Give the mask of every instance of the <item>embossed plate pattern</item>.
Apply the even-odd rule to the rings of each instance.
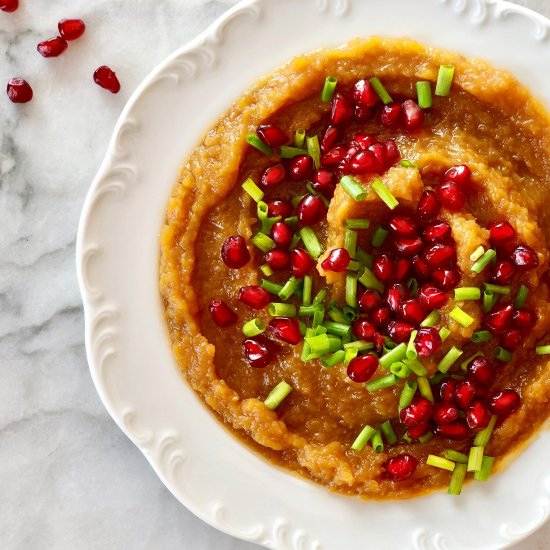
[[[256,79],[295,55],[323,46],[336,46],[352,38],[377,34],[405,36],[472,56],[479,56],[514,73],[550,106],[550,80],[541,68],[550,62],[550,21],[526,9],[500,1],[473,0],[248,0],[234,7],[201,36],[159,65],[136,91],[119,119],[106,157],[86,199],[78,234],[77,268],[86,314],[86,345],[92,378],[105,405],[118,425],[142,451],[167,487],[185,506],[213,526],[235,536],[275,549],[354,549],[364,548],[446,550],[503,548],[528,535],[546,520],[550,512],[550,476],[546,465],[550,449],[550,434],[545,431],[502,473],[485,484],[470,485],[459,499],[437,494],[405,502],[367,502],[339,496],[269,465],[233,438],[208,412],[181,378],[169,346],[157,284],[158,237],[168,196],[183,161],[212,122]]]

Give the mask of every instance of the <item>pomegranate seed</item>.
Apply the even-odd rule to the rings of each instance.
[[[296,208],[296,212],[298,219],[302,225],[307,226],[313,225],[326,216],[326,208],[321,198],[310,194],[303,197],[298,204]]]
[[[391,166],[400,159],[401,156],[396,143],[393,139],[389,139],[385,142],[386,154],[386,164],[388,167]]]
[[[407,341],[410,337],[411,332],[414,330],[414,326],[404,321],[394,321],[389,322],[387,330],[389,336],[397,343],[402,343]]]
[[[474,381],[484,386],[488,386],[492,383],[495,374],[494,369],[487,359],[483,357],[477,357],[468,363],[467,368],[468,373]]]
[[[379,166],[377,159],[372,152],[368,151],[360,151],[352,157],[349,164],[349,168],[352,174],[362,174],[372,172],[376,172]]]
[[[514,312],[514,307],[510,304],[498,306],[484,316],[483,321],[488,330],[493,334],[498,335],[503,333],[510,327]]]
[[[455,267],[451,269],[441,269],[435,270],[432,274],[432,279],[435,284],[441,289],[446,291],[451,290],[457,287],[460,282],[461,278],[461,273],[458,267]]]
[[[401,105],[398,103],[392,103],[383,106],[380,115],[380,121],[381,125],[387,128],[395,128],[399,125],[402,109]]]
[[[288,248],[292,240],[293,236],[293,232],[291,228],[283,222],[278,221],[274,223],[270,233],[271,237],[278,247],[283,248]]]
[[[516,268],[514,264],[507,260],[498,260],[494,265],[492,269],[491,277],[491,281],[496,284],[503,285],[509,285],[513,277],[516,272]]]
[[[418,291],[417,297],[422,306],[423,306],[428,310],[433,310],[442,308],[447,302],[447,295],[443,291],[436,287],[429,284],[425,284],[420,287]]]
[[[404,285],[400,283],[395,283],[389,287],[386,293],[385,300],[388,305],[390,309],[393,313],[398,313],[401,303],[408,293]]]
[[[63,53],[67,49],[68,45],[66,40],[64,38],[57,36],[42,42],[37,45],[37,50],[42,56],[47,58],[52,57],[57,57]]]
[[[431,190],[425,190],[422,195],[419,201],[417,208],[417,214],[420,221],[425,222],[429,222],[435,219],[439,213],[441,209],[441,204],[435,192]]]
[[[289,177],[292,181],[297,182],[310,178],[313,171],[314,165],[312,157],[308,155],[298,155],[290,159],[288,169]]]
[[[395,277],[396,267],[394,259],[386,254],[381,254],[374,257],[372,268],[374,273],[378,280],[385,283],[392,281]]]
[[[324,195],[328,199],[332,199],[338,182],[336,175],[331,171],[327,169],[322,168],[314,172],[312,178],[312,186],[314,190]]]
[[[386,465],[386,474],[389,479],[394,482],[401,482],[411,477],[415,471],[418,465],[418,460],[412,455],[406,453],[402,453],[389,459]]]
[[[340,145],[335,147],[331,149],[327,152],[322,155],[321,162],[322,165],[328,167],[333,167],[339,165],[345,158],[347,154],[347,150],[344,146]]]
[[[370,119],[372,115],[372,111],[370,108],[357,105],[354,108],[354,115],[355,119],[361,121],[365,121]]]
[[[209,307],[209,311],[211,316],[213,320],[218,326],[223,327],[227,327],[237,322],[239,316],[232,310],[229,307],[226,303],[220,300],[215,300],[210,303]]]
[[[273,342],[263,335],[259,335],[255,337],[245,339],[242,345],[245,359],[252,368],[265,368],[273,358],[274,354],[274,347]]]
[[[444,176],[444,180],[452,182],[462,187],[466,186],[470,183],[471,177],[471,172],[470,168],[466,165],[457,165],[450,168],[445,172]]]
[[[280,163],[273,165],[266,168],[261,177],[261,184],[263,188],[270,189],[274,189],[281,183],[285,180],[286,176],[286,171],[284,166]]]
[[[449,402],[440,402],[433,405],[433,410],[432,417],[435,423],[439,425],[446,424],[453,422],[457,419],[459,415],[459,411],[457,407],[453,404]]]
[[[489,224],[489,228],[490,233],[490,241],[493,246],[499,246],[504,244],[508,242],[516,237],[516,232],[512,225],[507,221],[500,221]]]
[[[459,420],[451,423],[438,425],[435,429],[435,433],[441,437],[451,440],[455,441],[459,441],[465,439],[469,436],[469,429],[464,421]]]
[[[274,217],[281,216],[283,219],[291,216],[293,212],[293,208],[291,203],[287,201],[279,199],[273,199],[267,201],[268,209],[268,217]]]
[[[361,148],[356,144],[349,144],[348,147],[346,154],[345,161],[350,161],[355,155],[361,151]],[[348,163],[349,166],[349,162]]]
[[[276,317],[270,321],[269,326],[270,331],[273,336],[287,343],[294,345],[298,344],[302,339],[299,323],[297,318]]]
[[[450,402],[454,401],[457,384],[455,380],[450,378],[446,378],[441,384],[440,389],[440,397],[443,402]]]
[[[352,333],[357,339],[362,340],[369,341],[369,342],[373,341],[376,330],[373,324],[371,324],[368,320],[364,319],[359,319],[352,324]]]
[[[464,207],[466,198],[464,192],[460,189],[458,185],[452,182],[444,182],[436,188],[436,193],[443,207],[451,211],[459,211]]]
[[[460,408],[465,409],[471,404],[473,400],[476,395],[476,385],[471,381],[468,380],[458,383],[455,390],[455,402]]]
[[[380,100],[379,96],[371,85],[369,81],[365,80],[360,80],[355,83],[352,95],[354,103],[359,106],[364,107],[370,108],[377,104]]]
[[[487,407],[480,401],[474,401],[466,411],[466,419],[468,426],[472,429],[482,429],[488,426],[491,418],[491,414]]]
[[[412,265],[411,261],[407,258],[399,258],[396,262],[396,280],[401,281],[405,280],[409,274]]]
[[[383,335],[378,332],[375,332],[373,340],[374,344],[374,348],[377,353],[381,352],[385,343],[385,339]]]
[[[414,324],[418,324],[424,320],[426,316],[426,311],[417,299],[409,299],[400,303],[399,308],[399,312],[402,318],[407,321]]]
[[[438,351],[442,344],[442,340],[438,330],[434,327],[423,327],[419,329],[414,342],[416,351],[420,357],[429,357]]]
[[[418,439],[426,434],[430,429],[430,425],[429,423],[426,423],[411,427],[407,430],[407,435],[412,439]]]
[[[427,279],[431,275],[431,271],[423,260],[419,256],[415,256],[412,260],[412,263],[415,273],[419,279]]]
[[[9,79],[7,86],[7,94],[9,99],[14,103],[25,103],[31,101],[33,96],[33,92],[31,86],[23,79],[18,77],[14,77]]]
[[[413,238],[394,238],[393,243],[398,253],[406,257],[412,257],[419,253],[422,248],[423,244],[422,240],[418,237]]]
[[[341,272],[346,270],[350,263],[351,259],[349,252],[344,248],[336,248],[338,249],[333,249],[322,263],[321,266],[325,271]]]
[[[58,29],[61,37],[67,41],[71,41],[75,40],[79,38],[84,34],[86,27],[84,21],[80,19],[64,19],[58,22]]]
[[[239,300],[246,305],[255,310],[259,310],[267,306],[271,299],[270,295],[264,288],[257,286],[248,286],[244,287],[241,287],[239,294]]]
[[[13,12],[17,10],[19,6],[18,0],[0,0],[0,10],[10,13]]]
[[[436,243],[426,247],[423,253],[423,259],[428,266],[430,268],[434,269],[456,263],[457,258],[456,255],[456,249],[454,245],[448,244]]]
[[[513,326],[523,331],[528,331],[535,325],[536,321],[536,315],[532,311],[522,308],[515,311],[512,318],[512,322]]]
[[[517,329],[509,329],[501,335],[500,342],[505,349],[509,351],[513,351],[519,347],[523,341],[523,337],[521,331]]]
[[[438,243],[444,243],[450,239],[451,235],[451,228],[449,224],[443,221],[437,221],[425,227],[423,231],[423,238],[429,242]]]
[[[371,322],[379,329],[386,329],[391,318],[391,313],[389,309],[385,307],[382,307],[377,309],[372,313],[371,318]]]
[[[380,143],[376,143],[370,146],[366,149],[373,154],[377,160],[377,164],[376,171],[381,173],[387,165],[388,160],[387,159],[386,148],[384,144]]]
[[[405,129],[411,131],[415,130],[419,128],[423,125],[424,121],[424,112],[418,105],[414,100],[409,99],[403,102],[401,106],[402,108],[402,114],[403,122]]]
[[[373,144],[377,143],[377,137],[373,134],[362,133],[358,133],[353,136],[351,144],[358,146],[357,147],[362,150],[367,150],[369,146],[373,145]]]
[[[285,131],[275,124],[271,123],[269,124],[265,124],[259,125],[256,132],[260,139],[267,145],[271,147],[278,147],[287,143],[289,139]]]
[[[347,124],[351,119],[354,113],[354,110],[349,100],[341,92],[336,92],[332,98],[331,111],[331,123],[337,126]]]
[[[121,88],[121,86],[115,72],[107,66],[100,66],[94,73],[93,78],[95,83],[101,87],[115,94],[119,92]]]
[[[379,364],[376,356],[372,354],[364,354],[366,355],[358,356],[351,360],[347,368],[347,374],[350,379],[358,383],[363,383],[368,381],[373,375],[377,369]]]
[[[288,252],[280,249],[275,249],[270,251],[265,254],[265,261],[273,270],[278,271],[283,270],[289,267],[290,263],[290,257]]]
[[[516,247],[512,253],[511,258],[512,262],[516,265],[519,270],[527,271],[535,268],[539,266],[539,261],[537,253],[530,247],[524,244]]]
[[[229,267],[235,269],[240,269],[249,261],[251,257],[247,247],[245,239],[239,235],[235,235],[227,238],[224,242],[221,249],[221,256],[224,263]]]
[[[433,407],[432,403],[424,397],[418,397],[413,399],[412,403],[400,411],[400,421],[407,427],[412,427],[427,423],[430,419],[432,415]]]
[[[399,237],[415,237],[417,234],[417,227],[413,220],[410,217],[397,214],[393,214],[390,218],[388,224],[390,231],[394,234]]]
[[[325,130],[320,140],[320,148],[323,153],[331,149],[335,146],[337,142],[341,140],[343,136],[343,132],[341,128],[336,126],[329,125]]]
[[[379,292],[373,289],[366,289],[363,293],[359,295],[358,300],[358,308],[360,312],[364,313],[368,313],[379,307],[381,304],[381,297]]]
[[[309,255],[306,251],[300,248],[296,248],[291,251],[291,268],[293,276],[297,278],[303,278],[311,271],[315,264],[315,262]]]
[[[509,415],[517,409],[520,403],[520,396],[514,389],[505,389],[494,394],[491,398],[489,405],[490,411],[500,417]]]

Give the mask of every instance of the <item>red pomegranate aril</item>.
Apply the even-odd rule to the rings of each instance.
[[[264,171],[261,177],[261,186],[267,189],[274,189],[281,183],[285,180],[286,176],[286,171],[284,166],[280,163],[267,167]]]
[[[227,327],[237,322],[238,316],[226,303],[220,300],[215,300],[210,303],[209,307],[209,311],[212,318],[215,323],[219,326],[223,328]]]
[[[439,402],[434,405],[433,408],[432,418],[437,425],[447,424],[453,422],[457,419],[459,415],[459,411],[457,407],[453,404],[449,402]]]
[[[309,274],[315,265],[315,262],[304,249],[296,248],[291,251],[291,268],[293,276],[297,278],[302,278]]]
[[[395,283],[389,287],[387,291],[385,296],[385,300],[388,305],[390,309],[393,313],[398,313],[400,306],[401,302],[406,298],[408,293],[406,288],[403,284],[399,283]]]
[[[383,106],[380,113],[380,121],[381,125],[387,128],[395,128],[399,125],[401,116],[402,109],[401,104],[397,103],[392,103]]]
[[[259,138],[267,145],[271,147],[278,147],[287,143],[289,139],[285,131],[275,124],[271,123],[269,124],[265,124],[259,125],[256,132]]]
[[[72,41],[77,39],[81,37],[85,32],[86,26],[83,20],[79,19],[64,19],[58,22],[58,29],[61,37],[68,41]]]
[[[393,243],[396,250],[400,255],[407,257],[412,257],[416,255],[421,251],[423,244],[422,240],[418,237],[410,238],[398,237],[393,239]]]
[[[372,269],[377,279],[384,283],[390,282],[395,279],[396,269],[395,260],[387,254],[381,254],[376,256],[373,260]]]
[[[6,12],[10,13],[15,11],[19,8],[19,4],[18,0],[0,0],[0,10]]]
[[[411,427],[407,430],[407,435],[412,439],[418,439],[423,436],[427,434],[427,433],[430,429],[430,425],[429,423],[426,423]]]
[[[274,223],[270,233],[271,237],[276,244],[280,248],[288,248],[292,240],[293,236],[293,232],[291,228],[283,222],[278,221]]]
[[[485,357],[478,356],[468,363],[467,368],[468,375],[477,383],[483,386],[488,386],[494,381],[495,372],[493,367]]]
[[[466,198],[465,194],[457,184],[449,181],[447,181],[436,187],[436,193],[443,207],[452,212],[460,211],[464,207]]]
[[[462,187],[466,186],[470,183],[471,179],[471,172],[470,168],[466,165],[457,165],[448,169],[444,174],[444,180],[452,182]]]
[[[298,344],[302,339],[299,323],[297,318],[277,317],[271,320],[269,324],[269,328],[272,335],[273,336],[287,343],[294,345]]]
[[[463,440],[467,438],[470,434],[469,428],[465,422],[461,420],[457,420],[457,421],[446,424],[438,425],[435,429],[435,433],[439,436],[450,440],[457,441]]]
[[[363,293],[359,295],[358,300],[358,308],[361,313],[369,313],[373,311],[381,305],[382,300],[380,294],[377,290],[373,289],[366,289]]]
[[[371,315],[371,321],[378,329],[382,330],[386,329],[391,318],[391,311],[386,307],[382,307],[375,310]]]
[[[507,416],[517,410],[520,403],[520,395],[514,390],[508,388],[493,394],[490,400],[489,405],[490,411],[494,414],[500,417]]]
[[[389,139],[385,142],[386,154],[386,166],[391,166],[401,158],[399,150],[396,143],[393,139]]]
[[[451,235],[451,228],[449,224],[443,221],[437,221],[425,227],[423,231],[423,237],[426,241],[436,243],[444,243],[450,239]]]
[[[402,215],[397,214],[393,214],[389,219],[388,226],[391,232],[399,237],[415,237],[417,234],[417,227],[414,221],[410,217]]]
[[[408,276],[410,272],[412,263],[408,258],[399,258],[396,262],[396,281],[404,281]]]
[[[455,402],[460,408],[465,409],[471,404],[476,395],[476,386],[471,380],[467,380],[457,384],[455,391]]]
[[[512,304],[506,304],[504,305],[496,306],[493,310],[485,315],[483,321],[486,328],[494,335],[499,335],[505,332],[510,326],[514,312],[514,308]]]
[[[407,341],[410,337],[411,332],[414,330],[414,326],[404,321],[398,321],[394,320],[389,323],[387,330],[389,336],[397,343],[402,343]]]
[[[381,352],[385,344],[385,339],[383,335],[378,332],[376,332],[373,338],[374,348],[377,353]]]
[[[389,459],[386,465],[386,475],[392,482],[401,482],[411,477],[415,471],[418,465],[418,460],[412,455],[406,453],[402,453]]]
[[[404,127],[406,130],[413,131],[419,128],[423,125],[424,121],[424,111],[418,105],[414,100],[409,99],[403,102],[401,106],[402,108],[402,118]]]
[[[444,268],[433,271],[432,275],[432,279],[435,285],[441,289],[447,291],[451,290],[457,287],[460,282],[461,278],[461,273],[458,267],[453,267],[455,268],[449,269]]]
[[[387,158],[386,149],[385,145],[381,143],[376,143],[369,146],[367,150],[372,153],[375,157],[377,161],[376,171],[380,173],[386,168],[388,162]]]
[[[435,269],[450,265],[455,264],[457,259],[455,246],[450,244],[436,243],[425,247],[422,257],[429,268]]]
[[[360,340],[364,340],[369,342],[373,341],[376,330],[375,326],[370,322],[366,319],[359,319],[352,324],[352,333],[356,338]]]
[[[290,257],[288,252],[284,250],[279,249],[275,249],[270,251],[265,254],[265,261],[272,269],[276,271],[280,271],[285,269],[289,267],[290,263]]]
[[[407,321],[413,324],[420,324],[425,318],[427,314],[424,308],[418,300],[413,298],[404,301],[400,303],[399,308],[399,312],[402,318]]]
[[[440,391],[440,395],[441,401],[446,402],[452,402],[454,401],[457,384],[455,380],[451,378],[447,378],[441,382]]]
[[[354,118],[359,121],[365,121],[369,120],[372,116],[372,109],[358,105],[357,104],[354,108]]]
[[[493,246],[501,246],[515,238],[517,234],[515,230],[511,224],[507,221],[497,221],[499,222],[494,222],[489,225],[490,237],[490,241]]]
[[[67,49],[68,45],[66,40],[64,38],[57,36],[39,43],[37,46],[37,50],[42,56],[47,58],[52,57],[57,57],[63,53]]]
[[[400,411],[400,420],[408,428],[427,423],[430,419],[432,415],[433,407],[432,403],[424,397],[418,397],[413,399],[412,403]]]
[[[357,105],[370,108],[376,105],[380,100],[378,95],[373,88],[368,80],[359,80],[354,85],[352,94],[353,102]]]
[[[314,171],[312,178],[312,186],[314,190],[322,194],[328,199],[332,199],[338,182],[336,175],[332,171],[322,168]]]
[[[414,342],[415,348],[420,357],[429,357],[438,351],[442,344],[442,340],[438,330],[434,327],[423,327],[419,329]]]
[[[502,347],[509,351],[513,351],[518,348],[521,344],[523,340],[523,336],[520,330],[516,329],[509,329],[501,335],[500,339],[500,343]]]
[[[321,164],[326,167],[335,167],[339,165],[345,158],[347,154],[347,148],[341,145],[334,147],[322,155],[321,160]]]
[[[368,151],[360,151],[352,157],[349,163],[349,169],[352,174],[363,174],[377,171],[379,166],[378,161],[372,152]]]
[[[417,297],[422,306],[429,310],[433,310],[442,308],[447,302],[447,296],[445,292],[438,288],[434,286],[429,284],[425,284],[420,287],[418,291]]]
[[[510,284],[511,281],[517,270],[514,264],[507,260],[497,260],[497,261],[492,268],[491,281],[496,284],[505,286]]]
[[[338,249],[333,249],[322,263],[321,266],[325,271],[342,272],[346,270],[350,263],[351,259],[349,252],[344,248],[336,248]]]
[[[239,269],[248,263],[251,257],[247,247],[245,239],[239,235],[235,235],[227,238],[224,242],[221,249],[221,256],[224,263],[230,268],[235,269]]]
[[[297,182],[304,180],[309,179],[313,171],[314,165],[312,157],[308,155],[298,155],[290,159],[288,166],[288,171],[289,177],[292,181]]]
[[[363,383],[368,381],[374,374],[378,367],[379,362],[376,356],[372,354],[364,354],[366,355],[359,356],[351,360],[347,368],[347,374],[350,379],[358,383]]]
[[[286,200],[276,199],[273,199],[266,201],[268,206],[268,217],[275,217],[280,216],[284,219],[292,216],[293,210],[292,204]]]
[[[23,79],[18,77],[14,77],[9,79],[7,86],[7,94],[9,99],[14,103],[26,103],[32,100],[33,96],[33,91],[30,85]]]
[[[420,280],[424,280],[430,277],[432,271],[428,267],[424,261],[420,256],[415,256],[412,260],[412,264],[414,271],[416,275]]]
[[[538,267],[539,263],[538,254],[530,247],[524,244],[521,244],[515,248],[511,255],[511,259],[518,269],[524,271],[530,270]]]
[[[353,107],[349,99],[339,92],[336,92],[332,98],[331,113],[331,124],[338,126],[346,124],[352,119],[354,112]]]
[[[243,341],[242,346],[245,357],[245,359],[252,368],[265,368],[271,361],[274,357],[274,347],[273,342],[263,335],[259,335],[252,338],[248,338]]]
[[[468,408],[465,413],[468,426],[473,430],[476,429],[482,429],[488,426],[491,419],[491,414],[488,408],[480,401],[474,401]]]
[[[358,133],[353,136],[351,143],[355,145],[360,148],[359,149],[363,150],[367,150],[373,144],[377,143],[377,139],[376,135],[372,134],[362,133]]]
[[[340,127],[336,126],[329,125],[324,132],[320,140],[320,148],[323,153],[331,149],[341,140],[343,136],[343,132]]]
[[[95,83],[101,87],[109,91],[114,94],[118,93],[120,91],[121,87],[120,83],[117,77],[115,72],[107,66],[100,66],[94,73],[93,78]]]
[[[296,212],[298,219],[303,226],[311,226],[318,222],[326,216],[326,207],[320,197],[310,194],[303,197],[298,204],[296,208]]]
[[[248,286],[244,287],[241,287],[239,294],[239,300],[246,305],[255,310],[259,310],[266,307],[271,300],[271,295],[264,288],[257,286]]]
[[[531,311],[523,308],[520,308],[515,311],[512,318],[512,325],[517,328],[523,331],[527,331],[531,329],[535,324],[537,319],[535,314]]]
[[[417,215],[420,221],[424,222],[424,223],[432,221],[437,217],[441,209],[441,204],[435,192],[431,190],[425,190],[420,199],[417,208]]]

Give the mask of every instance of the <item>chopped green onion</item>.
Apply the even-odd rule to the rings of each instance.
[[[434,435],[433,432],[429,431],[424,435],[418,438],[418,441],[424,444],[425,443],[431,439]]]
[[[350,448],[356,451],[361,451],[365,447],[369,440],[373,437],[377,430],[369,425],[366,425],[359,434]]]
[[[378,247],[382,246],[382,245],[386,239],[389,233],[389,231],[385,229],[381,226],[378,226],[372,234],[371,243],[374,247]]]
[[[273,388],[265,400],[264,405],[268,408],[272,410],[276,409],[289,394],[293,388],[284,380],[283,380]]]
[[[307,305],[309,306],[300,306],[298,311],[298,315],[301,317],[313,317],[314,314],[316,309],[316,306],[312,305]]]
[[[523,306],[527,298],[529,292],[529,288],[526,286],[522,284],[519,288],[518,293],[516,297],[515,304],[514,304],[516,308],[519,308]]]
[[[431,466],[450,471],[454,471],[456,464],[448,459],[440,457],[435,455],[429,454],[426,463]]]
[[[509,362],[512,358],[512,353],[500,346],[498,346],[494,349],[493,353],[494,357],[498,360],[505,362]]]
[[[410,335],[409,341],[407,346],[406,355],[407,359],[416,359],[418,355],[415,346],[414,342],[417,334],[418,334],[418,330],[413,330]]]
[[[348,175],[346,175],[341,178],[339,183],[350,196],[357,202],[361,202],[366,198],[367,194],[366,190],[361,185],[356,179]]]
[[[272,148],[267,145],[253,132],[247,132],[245,139],[247,143],[261,152],[267,155],[271,155],[273,152]]]
[[[357,277],[349,273],[346,277],[345,292],[346,304],[350,307],[356,308],[357,302]]]
[[[450,336],[451,332],[447,327],[442,327],[439,331],[440,336],[443,342]]]
[[[467,367],[470,362],[474,359],[479,356],[484,357],[484,353],[481,351],[477,351],[477,352],[471,355],[463,361],[460,364],[460,368],[465,372],[467,371]]]
[[[372,268],[373,257],[360,247],[358,247],[357,250],[356,256],[356,260],[360,262],[360,264],[369,268]]]
[[[291,241],[289,249],[290,247],[291,251],[292,249],[296,248],[301,239],[301,237],[299,233],[295,233]]]
[[[262,200],[264,196],[264,192],[259,188],[251,178],[248,178],[241,186],[244,191],[256,202],[258,203]]]
[[[275,317],[296,317],[296,308],[293,304],[289,304],[274,302],[270,302],[268,305],[268,312],[270,316]]]
[[[355,341],[344,344],[344,349],[357,349],[358,352],[363,351],[370,350],[374,348],[374,344],[372,342],[368,342],[364,340],[355,340]]]
[[[381,424],[380,429],[384,435],[388,444],[392,445],[397,442],[398,439],[392,426],[390,421],[386,420]]]
[[[494,461],[494,457],[487,456],[483,456],[481,468],[474,473],[474,479],[480,481],[486,481],[489,479],[491,471]]]
[[[446,373],[436,372],[434,375],[429,378],[430,385],[435,385],[439,383],[443,379],[447,377]]]
[[[379,281],[371,270],[366,266],[363,273],[358,279],[361,284],[367,288],[375,289],[380,292],[384,292],[384,285]]]
[[[494,428],[497,421],[497,416],[493,415],[487,427],[482,430],[476,434],[473,444],[474,446],[485,447],[488,445],[491,436]]]
[[[260,286],[272,294],[278,295],[281,290],[282,290],[283,286],[281,285],[265,279],[261,279]]]
[[[337,79],[332,76],[327,76],[325,80],[321,95],[321,99],[323,102],[327,102],[331,101],[337,84]]]
[[[294,226],[297,224],[298,220],[297,216],[290,216],[292,217],[285,218],[284,221],[287,225]]]
[[[315,233],[311,227],[307,226],[300,229],[300,235],[306,249],[312,258],[316,259],[320,256],[323,251],[323,249]]]
[[[266,253],[272,250],[276,247],[276,243],[267,235],[263,233],[259,232],[253,237],[252,236],[251,242],[259,249],[263,252]]]
[[[416,85],[418,100],[418,104],[420,108],[424,109],[432,107],[432,100],[431,83],[428,81],[418,81]]]
[[[412,440],[408,434],[409,433],[405,433],[402,437],[402,440],[406,442],[407,443],[411,444],[412,442]]]
[[[449,314],[450,317],[462,326],[468,328],[474,321],[474,319],[460,308],[461,307],[455,306]]]
[[[306,324],[306,323],[301,320],[297,321],[299,322],[300,332],[302,336],[305,336],[308,328]]]
[[[446,459],[463,464],[467,464],[468,462],[468,455],[452,450],[445,450],[443,454]]]
[[[325,288],[321,288],[317,293],[313,300],[313,305],[318,305],[324,302],[325,299],[328,293],[327,289]]]
[[[278,217],[267,217],[262,220],[261,228],[261,232],[265,234],[269,234],[270,233],[272,228],[275,223],[281,220],[281,216],[276,216]]]
[[[300,155],[307,155],[308,153],[307,149],[302,148],[287,146],[280,146],[280,154],[281,158],[293,158]]]
[[[402,360],[411,370],[415,375],[420,376],[424,376],[428,373],[426,367],[422,364],[418,358],[414,359],[409,359],[407,358]]]
[[[467,471],[471,472],[475,472],[480,470],[482,465],[482,461],[484,452],[484,447],[476,446],[472,446],[470,449],[467,467]]]
[[[408,168],[412,168],[419,169],[418,165],[407,159],[404,159],[400,161],[400,165],[403,167]]]
[[[347,269],[350,271],[355,271],[357,272],[361,270],[363,266],[358,262],[354,260],[350,260],[350,262]]]
[[[485,283],[485,290],[493,293],[494,294],[506,295],[510,294],[510,287],[508,286],[497,285],[488,283]]]
[[[320,168],[320,157],[321,153],[320,148],[318,136],[316,135],[311,137],[307,137],[307,151],[310,157],[313,159],[315,168],[318,169]]]
[[[450,485],[448,490],[448,494],[455,495],[460,495],[467,471],[467,464],[456,464],[451,479]]]
[[[267,264],[262,264],[264,265],[260,266],[260,269],[264,275],[264,276],[269,277],[274,273],[273,269]]]
[[[351,258],[355,258],[356,253],[358,233],[355,231],[350,229],[346,229],[345,232],[344,243],[344,247],[349,253]]]
[[[418,388],[422,396],[432,403],[436,402],[433,395],[430,384],[427,378],[423,376],[417,378]]]
[[[449,95],[454,74],[455,66],[447,65],[440,65],[439,71],[436,84],[435,95],[443,97]]]
[[[324,326],[326,327],[329,334],[333,334],[338,336],[351,335],[351,326],[347,324],[338,323],[330,321],[325,321]]]
[[[294,147],[302,149],[305,143],[306,133],[305,129],[297,129],[295,133],[294,142]]]
[[[408,377],[412,372],[410,368],[404,363],[400,361],[392,363],[390,367],[390,372],[399,378],[403,379]]]
[[[368,391],[373,392],[395,385],[397,382],[396,376],[392,374],[389,374],[382,377],[366,383],[365,387]]]
[[[260,200],[257,204],[257,216],[258,220],[262,221],[268,218],[268,204]]]
[[[312,328],[316,328],[321,326],[323,322],[325,314],[325,310],[323,306],[320,304],[318,304],[314,306],[314,311],[312,323]],[[331,350],[334,351],[336,350]]]
[[[376,453],[381,453],[384,449],[384,445],[382,440],[382,436],[380,430],[376,430],[376,431],[371,440],[371,442],[373,449]]]
[[[343,311],[344,315],[348,321],[352,322],[358,319],[358,315],[354,308],[351,307],[346,305],[345,307],[344,305]]]
[[[308,306],[311,304],[312,288],[313,280],[311,275],[305,275],[303,282],[303,289],[302,302],[304,306]]]
[[[348,229],[368,229],[370,225],[370,221],[367,219],[347,219],[345,222],[345,227]]]
[[[477,261],[483,255],[485,251],[484,247],[480,245],[470,256],[470,260],[473,262]]]
[[[332,354],[321,360],[321,364],[326,368],[331,368],[338,364],[343,362],[345,355],[345,350],[337,350]]]
[[[437,370],[444,373],[447,373],[451,367],[455,362],[463,353],[463,351],[453,346],[441,360],[437,366]]]
[[[473,343],[480,343],[489,341],[492,337],[492,335],[489,331],[485,330],[480,330],[473,333],[471,338]]]
[[[328,314],[331,320],[337,323],[344,324],[349,324],[349,322],[342,311],[335,306],[329,305]]]
[[[481,297],[481,290],[476,287],[462,287],[454,289],[454,299],[458,301],[473,300],[479,300]]]
[[[409,405],[412,401],[416,392],[418,385],[416,380],[410,380],[406,381],[401,393],[398,406],[399,410],[401,410]]]
[[[393,100],[389,93],[387,91],[378,77],[374,77],[369,80],[371,85],[374,89],[377,94],[384,104],[386,105],[392,102]]]
[[[535,351],[537,355],[545,355],[550,354],[550,345],[540,345],[535,348]]]
[[[329,338],[326,334],[320,334],[316,336],[307,337],[306,335],[305,341],[309,344],[310,350],[310,356],[320,357],[327,354],[331,351],[337,351],[335,350],[331,350],[331,342]]]
[[[483,304],[482,308],[484,313],[486,313],[490,311],[494,306],[499,296],[495,296],[491,291],[485,290],[483,296]]]
[[[396,208],[399,205],[398,201],[380,179],[375,179],[371,184],[371,188],[386,205],[392,210]]]
[[[493,249],[488,249],[472,266],[471,270],[477,273],[481,273],[487,266],[492,260],[496,258],[496,251]]]
[[[380,365],[384,368],[388,369],[395,362],[402,361],[406,355],[406,351],[407,347],[405,343],[402,343],[381,357],[379,360]]]
[[[344,365],[347,366],[358,354],[358,350],[355,348],[350,348],[345,350]]]
[[[248,337],[253,337],[258,335],[264,332],[267,327],[265,323],[260,319],[254,318],[243,325],[242,330],[243,334]]]
[[[433,310],[420,324],[421,327],[432,327],[436,325],[439,321],[441,316],[439,311],[437,310]]]
[[[283,286],[278,295],[283,301],[287,301],[294,293],[298,285],[299,281],[295,276],[291,276],[288,280]]]

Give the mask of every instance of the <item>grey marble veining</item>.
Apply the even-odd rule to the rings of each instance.
[[[101,162],[116,119],[133,90],[158,61],[195,36],[235,1],[231,0],[63,0],[58,2],[20,0],[21,9],[13,14],[0,13],[0,84],[12,76],[21,75],[32,84],[36,98],[25,106],[12,105],[0,89],[0,549],[18,550],[83,549],[156,549],[173,548],[239,550],[256,548],[215,531],[194,517],[169,494],[141,454],[116,427],[99,400],[89,375],[83,344],[84,330],[81,304],[76,282],[74,253],[76,229],[86,191]],[[36,51],[36,43],[55,34],[58,19],[79,16],[87,22],[88,32],[58,59],[42,59]],[[101,64],[111,65],[122,81],[122,92],[114,97],[92,83],[93,70]],[[548,548],[549,525],[516,549],[529,550]],[[524,0],[518,2],[550,15],[549,0]]]

